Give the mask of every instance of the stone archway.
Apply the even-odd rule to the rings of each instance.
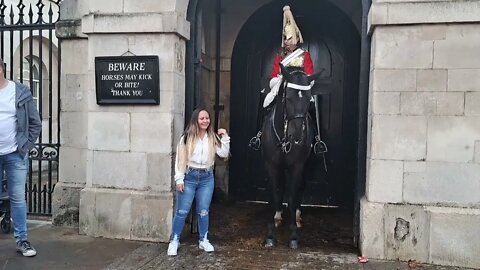
[[[85,4],[80,1],[67,0],[62,2],[63,17],[58,26],[58,33],[63,43],[62,58],[66,63],[60,77],[79,83],[74,85],[63,85],[63,92],[77,94],[63,100],[62,104],[75,104],[72,108],[62,107],[62,123],[65,136],[61,157],[65,165],[70,164],[72,160],[79,160],[74,166],[60,167],[62,178],[57,190],[55,210],[68,209],[65,219],[71,218],[74,223],[79,208],[86,213],[95,214],[81,216],[80,221],[83,233],[113,237],[137,239],[153,238],[142,234],[146,230],[134,230],[137,234],[131,235],[124,232],[133,231],[121,221],[117,222],[110,212],[102,212],[101,204],[93,205],[89,203],[90,199],[99,202],[109,196],[116,200],[129,199],[131,204],[115,204],[115,206],[130,205],[140,202],[133,197],[143,196],[147,187],[151,188],[159,194],[150,197],[152,202],[163,201],[166,208],[161,210],[158,216],[159,220],[169,215],[173,201],[171,194],[171,177],[172,149],[183,128],[184,116],[188,116],[191,102],[187,100],[195,95],[194,88],[189,86],[195,82],[193,68],[196,59],[189,54],[194,46],[190,47],[195,38],[192,34],[194,22],[192,13],[200,1],[175,0],[169,1],[148,1],[141,5],[132,0],[123,0],[122,11],[116,4],[108,5],[104,1]],[[91,100],[92,88],[89,83],[92,78],[94,56],[123,54],[159,54],[162,71],[161,87],[163,95],[160,107],[146,111],[127,107],[122,110],[99,107]],[[117,127],[128,125],[145,119],[147,113],[154,113],[169,127],[160,129],[167,134],[160,135],[168,140],[154,149],[143,149],[137,139],[149,141],[159,134],[131,134],[135,129],[118,130],[113,128],[109,131],[119,135],[116,142],[102,143],[104,128],[115,122]],[[106,170],[112,174],[105,174],[101,169],[102,160],[114,157],[120,157],[130,166],[120,166],[121,170]],[[142,173],[135,185],[125,177],[136,163]],[[152,230],[159,237],[164,240],[168,238],[169,220],[166,225]],[[106,231],[99,227],[98,220],[100,216],[111,224],[115,224],[115,230]],[[361,24],[361,29],[366,29],[366,9],[364,5],[364,13],[355,20]],[[129,218],[135,219],[140,217],[123,206],[122,213]],[[179,71],[175,63],[179,60],[185,62],[185,69]],[[123,152],[125,147],[136,149],[140,152]],[[231,68],[228,64],[231,55],[225,59],[223,67]],[[69,60],[70,55],[77,55],[78,63]],[[152,164],[161,164],[162,170],[158,171]],[[139,190],[138,194],[130,193],[130,189]],[[359,158],[359,171],[364,166]],[[368,46],[362,46],[363,52],[368,51]],[[104,46],[109,42],[116,45]],[[92,164],[92,157],[98,163]],[[153,226],[158,220],[151,220]],[[70,123],[79,123],[72,127]],[[126,179],[123,183],[117,179]],[[118,174],[125,170],[125,175]],[[159,26],[158,21],[165,22]],[[139,205],[133,205],[138,210]],[[149,13],[143,12],[148,8]],[[363,55],[362,59],[369,59]],[[363,156],[360,150],[358,155]]]
[[[366,171],[365,163],[367,136],[366,137],[367,127],[367,107],[369,76],[369,57],[370,43],[367,34],[367,16],[370,6],[370,1],[365,0],[361,1],[332,1],[331,4],[335,5],[346,15],[357,30],[360,37],[360,64],[357,105],[358,113],[358,126],[353,132],[353,136],[357,136],[358,142],[353,154],[357,157],[353,165],[355,179],[353,188],[356,192],[351,199],[354,203],[355,223],[355,241],[358,241],[358,228],[360,223],[359,216],[359,202],[365,193],[365,175]],[[191,39],[187,42],[186,75],[186,115],[189,115],[189,108],[193,108],[194,104],[199,95],[200,76],[197,69],[202,59],[199,50],[199,46],[203,43],[195,37],[193,29],[195,28],[195,15],[194,11],[201,5],[201,1],[195,1],[193,0],[189,2],[187,16],[191,24]],[[251,14],[255,11],[246,3],[242,3],[241,8],[237,8],[236,12],[242,14],[246,12]],[[262,5],[271,2],[267,0],[257,2],[257,8]],[[227,27],[231,33],[238,34],[239,29],[232,29]],[[222,54],[222,60],[224,57],[231,60],[231,55]],[[241,25],[245,22],[249,15],[240,20]],[[227,7],[222,7],[226,14],[230,14]],[[222,28],[226,22],[222,16]],[[210,16],[216,16],[213,10]],[[195,48],[197,51],[195,56],[194,52]],[[232,75],[228,75],[230,80]],[[232,103],[230,107],[234,106]]]
[[[354,151],[355,161],[353,164],[355,180],[353,186],[355,193],[351,199],[354,203],[355,221],[356,227],[355,240],[357,240],[359,222],[359,200],[365,193],[365,169],[367,106],[369,69],[369,55],[370,45],[366,30],[367,23],[366,21],[367,15],[370,5],[370,1],[365,0],[361,1],[349,1],[332,1],[332,3],[347,16],[358,32],[359,33],[361,46],[357,49],[361,50],[360,63],[359,82],[357,86],[358,92],[357,104],[358,114],[358,127],[352,131],[354,136],[358,138],[358,143]],[[202,44],[193,33],[196,26],[195,15],[196,8],[200,5],[201,1],[193,0],[188,3],[187,17],[191,24],[191,39],[187,42],[186,77],[186,116],[188,116],[195,103],[194,99],[199,97],[199,78],[194,67],[198,67],[198,63],[202,60],[201,53],[194,54],[198,46]],[[242,3],[241,8],[236,11],[241,13],[249,10],[250,14],[255,11],[249,8],[247,3]],[[227,8],[222,8],[227,15],[222,15],[222,20],[224,16],[231,16]],[[257,4],[259,6],[271,2],[266,0]],[[221,55],[230,59],[232,55]],[[242,24],[247,20],[248,16],[243,19]],[[239,29],[236,29],[233,33],[238,33]],[[228,5],[224,0],[221,4]],[[230,126],[232,130],[235,127]],[[234,106],[232,103],[230,107]]]

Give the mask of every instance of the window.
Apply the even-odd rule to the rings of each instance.
[[[36,102],[38,109],[39,103],[39,83],[40,85],[39,76],[39,67],[38,62],[34,59],[32,59],[31,64],[31,71],[30,68],[30,60],[28,56],[24,58],[23,63],[23,69],[22,73],[23,77],[22,79],[23,81],[22,83],[28,86],[31,90],[33,98]],[[17,79],[17,80],[21,81],[20,74]],[[32,76],[32,81],[30,81],[30,73]]]

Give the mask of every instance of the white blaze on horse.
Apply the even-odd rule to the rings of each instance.
[[[270,111],[266,116],[262,129],[262,153],[270,190],[270,199],[269,204],[273,211],[269,218],[267,235],[265,247],[273,247],[276,243],[275,230],[282,222],[283,199],[285,193],[288,206],[288,211],[290,215],[290,227],[291,231],[289,243],[290,248],[298,248],[298,227],[301,227],[301,215],[300,208],[304,186],[303,173],[305,165],[310,155],[314,141],[314,122],[308,112],[313,97],[311,90],[315,79],[320,73],[308,76],[299,68],[286,68],[281,64],[283,81]]]

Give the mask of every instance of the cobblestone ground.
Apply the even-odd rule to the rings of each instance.
[[[169,258],[166,254],[167,244],[145,244],[127,256],[119,259],[105,269],[117,270],[126,269],[273,269],[321,269],[328,270],[332,269],[351,270],[363,269],[376,270],[402,270],[411,269],[406,262],[379,261],[371,260],[367,263],[363,264],[357,262],[356,250],[353,246],[352,236],[351,214],[337,209],[305,209],[304,214],[305,227],[302,231],[302,241],[299,250],[292,250],[287,246],[288,236],[287,226],[280,227],[278,246],[272,249],[263,248],[263,241],[267,210],[266,205],[250,204],[237,204],[233,206],[224,206],[216,204],[212,207],[211,214],[212,218],[210,238],[216,249],[214,253],[208,254],[198,248],[195,234],[185,230],[178,256]],[[441,270],[466,269],[462,268],[447,267],[419,264],[415,269],[432,270]]]
[[[306,209],[304,213],[305,227],[302,231],[302,241],[299,250],[291,250],[287,247],[288,231],[285,226],[279,229],[278,246],[273,249],[263,248],[263,239],[265,232],[266,205],[239,204],[228,206],[217,204],[212,206],[211,233],[209,237],[217,249],[210,255],[197,248],[197,235],[186,231],[177,257],[166,256],[167,243],[151,243],[90,237],[78,234],[78,228],[56,227],[45,221],[29,220],[29,237],[39,253],[33,258],[26,258],[15,252],[15,246],[12,233],[8,234],[0,233],[0,270],[90,270],[107,269],[111,270],[156,269],[321,269],[329,270],[333,269],[348,270],[364,269],[371,270],[410,270],[406,262],[379,261],[371,260],[366,264],[357,263],[357,255],[351,239],[351,214],[333,209]],[[452,270],[461,268],[426,265],[418,265],[415,269],[432,270]]]
[[[235,250],[228,246],[216,246],[217,250],[213,254],[208,254],[202,251],[192,242],[182,246],[177,257],[170,257],[166,256],[166,251],[167,245],[146,244],[133,252],[128,257],[118,260],[105,269],[113,270],[140,269],[144,270],[151,269],[247,269],[310,269],[329,270],[333,269],[346,270],[411,270],[406,262],[399,262],[371,260],[367,263],[363,264],[357,263],[357,257],[355,254],[346,252],[340,253],[330,253],[327,251],[291,251],[284,248],[278,248],[274,250]],[[468,270],[465,268],[449,267],[419,264],[415,269],[424,270]]]

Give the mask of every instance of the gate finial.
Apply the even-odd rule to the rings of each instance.
[[[1,0],[0,5],[0,25],[5,25],[5,12],[4,12],[7,7],[4,2],[4,0]]]
[[[43,9],[45,6],[45,5],[42,1],[44,0],[38,0],[38,3],[37,1],[36,5],[38,9],[38,13],[37,11],[38,17],[37,24],[41,24],[44,23],[43,16]]]

